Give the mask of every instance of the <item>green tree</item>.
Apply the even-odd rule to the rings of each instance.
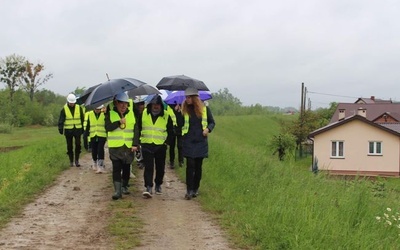
[[[39,76],[42,72],[44,69],[44,65],[40,63],[39,63],[35,65],[27,60],[25,63],[25,70],[22,75],[21,78],[22,82],[21,87],[28,92],[30,100],[33,101],[34,99],[34,95],[38,88],[40,86],[44,84],[50,79],[54,76],[50,73],[41,78]]]
[[[339,104],[335,102],[331,102],[329,108],[320,108],[316,110],[315,111],[315,112],[319,118],[319,122],[320,122],[319,126],[321,127],[327,125],[335,112],[338,105]]]
[[[216,93],[212,93],[212,97],[213,97],[210,101],[210,105],[212,109],[213,114],[218,115],[225,115],[229,114],[231,115],[240,113],[241,106],[242,104],[240,100],[232,95],[227,88],[222,89],[224,90],[220,90]]]
[[[9,91],[9,101],[12,103],[14,99],[14,95],[16,91],[18,88],[22,76],[26,69],[26,65],[25,64],[26,60],[25,57],[14,54],[9,56],[8,56],[4,59],[0,59],[0,81],[5,83],[6,84]]]
[[[299,115],[298,118],[293,121],[282,124],[282,130],[286,133],[292,134],[296,139],[296,144],[299,151],[300,157],[302,157],[303,153],[302,143],[306,141],[309,133],[321,127],[320,124],[320,118],[317,113],[310,110],[303,111],[303,115]]]
[[[288,133],[282,133],[277,136],[275,134],[270,142],[270,147],[274,153],[273,154],[274,156],[277,152],[278,154],[279,160],[282,161],[289,155],[289,156],[293,156],[293,152],[295,151],[296,145],[296,138],[292,135]]]

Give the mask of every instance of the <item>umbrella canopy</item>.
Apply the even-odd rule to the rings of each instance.
[[[112,79],[99,85],[93,90],[85,101],[85,105],[88,109],[92,109],[96,107],[106,103],[112,100],[114,96],[120,93],[134,89],[146,83],[136,79],[132,78],[121,78],[119,79]]]
[[[174,75],[176,76],[171,76],[163,77],[156,86],[159,89],[164,89],[173,91],[174,90],[184,90],[189,87],[196,88],[194,89],[209,91],[208,87],[205,84],[205,83],[199,80],[183,75]]]
[[[185,95],[185,91],[181,90],[182,91],[174,91],[169,94],[165,99],[164,101],[168,104],[182,104],[186,97]],[[199,91],[199,98],[203,101],[207,100],[212,99],[212,96],[210,91]]]
[[[97,84],[93,86],[88,88],[89,89],[85,90],[81,96],[77,98],[77,104],[84,104],[87,99],[92,91],[101,84]]]
[[[137,96],[144,95],[157,94],[161,94],[161,92],[155,87],[148,84],[144,84],[138,87],[128,91],[127,93],[130,98],[133,98]]]

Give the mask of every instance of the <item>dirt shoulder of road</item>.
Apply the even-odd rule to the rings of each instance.
[[[85,154],[81,160],[81,168],[73,167],[63,172],[55,182],[33,202],[27,205],[21,215],[15,218],[4,228],[0,232],[0,249],[113,249],[112,241],[106,230],[109,217],[112,212],[109,208],[111,202],[118,202],[111,199],[113,192],[111,180],[111,164],[107,153],[105,162],[108,173],[98,174],[90,169],[91,161],[91,154]],[[134,192],[123,197],[123,199],[132,199],[139,219],[143,222],[144,227],[140,231],[140,237],[141,245],[133,249],[149,249],[153,250],[162,249],[235,249],[229,243],[224,233],[213,218],[202,210],[199,202],[194,199],[189,201],[184,199],[186,187],[178,178],[174,170],[166,168],[162,195],[155,195],[150,199],[144,199],[141,192],[143,188],[143,170],[138,170],[136,178],[131,178],[131,183],[136,187]]]

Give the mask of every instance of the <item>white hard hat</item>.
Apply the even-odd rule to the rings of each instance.
[[[123,102],[129,102],[129,97],[125,92],[121,92],[123,93],[120,93],[115,96],[115,100]]]
[[[100,109],[104,108],[104,105],[103,104],[97,107],[96,108],[96,109]]]
[[[136,96],[133,101],[135,103],[145,102],[145,98],[141,96]]]
[[[67,97],[67,102],[70,103],[76,103],[76,96],[74,94],[70,93]]]

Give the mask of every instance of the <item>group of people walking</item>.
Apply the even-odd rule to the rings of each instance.
[[[84,132],[88,134],[91,145],[93,163],[91,167],[99,173],[104,172],[104,145],[107,140],[109,151],[109,156],[112,163],[112,176],[114,188],[113,200],[121,199],[123,194],[130,194],[128,189],[132,163],[140,151],[141,158],[138,163],[143,169],[144,188],[143,197],[152,198],[154,188],[154,194],[162,194],[162,187],[165,170],[167,151],[169,146],[169,164],[173,169],[175,165],[175,144],[178,148],[178,164],[182,167],[186,157],[186,181],[187,191],[184,199],[190,199],[197,196],[202,176],[202,167],[203,159],[208,157],[208,134],[215,128],[215,121],[209,108],[200,100],[198,90],[189,87],[185,92],[185,101],[180,105],[169,106],[164,103],[160,95],[155,95],[145,107],[144,101],[132,101],[125,92],[115,96],[113,102],[108,105],[106,109],[102,105],[90,112],[85,120],[84,109],[76,103],[76,97],[72,94],[68,95],[66,104],[61,111],[58,126],[60,134],[64,134],[67,142],[67,153],[69,157],[71,167],[80,167],[79,156],[81,152],[80,137]],[[73,148],[73,140],[75,140],[75,152]]]

